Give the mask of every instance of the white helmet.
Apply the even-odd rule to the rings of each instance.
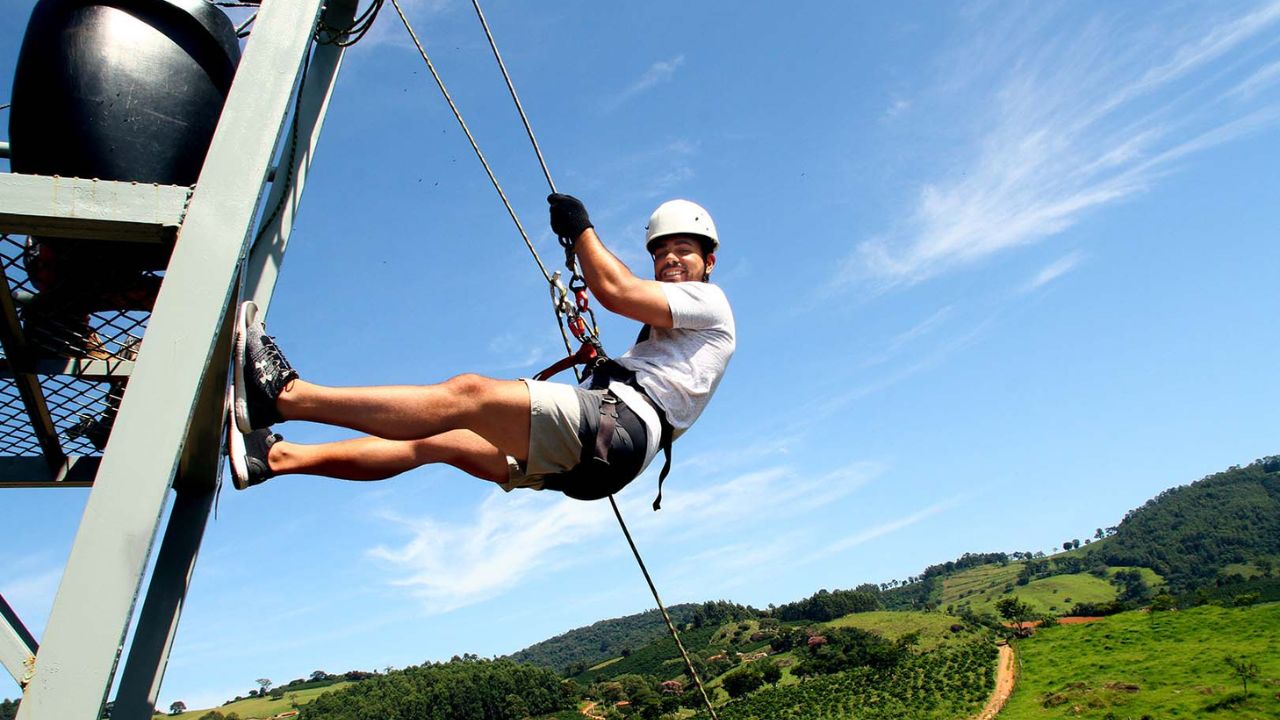
[[[707,254],[717,252],[719,245],[718,237],[715,225],[709,213],[700,205],[684,199],[676,199],[662,203],[652,214],[646,228],[646,248],[651,248],[653,241],[672,235],[690,235],[705,238],[710,244]]]

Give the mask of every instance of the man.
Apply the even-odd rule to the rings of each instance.
[[[466,373],[435,385],[341,388],[320,386],[300,379],[256,317],[256,306],[245,302],[237,319],[233,421],[229,443],[234,485],[240,490],[282,474],[310,474],[350,480],[381,480],[428,463],[445,463],[510,490],[519,487],[555,489],[581,499],[596,499],[617,491],[644,470],[660,448],[687,430],[702,412],[719,383],[735,347],[735,324],[725,293],[709,282],[719,238],[707,210],[685,199],[665,202],[651,215],[645,243],[652,257],[654,281],[639,279],[603,246],[581,201],[563,194],[549,196],[551,226],[558,236],[572,239],[586,284],[603,307],[646,325],[637,343],[582,386],[528,380],[506,381]],[[368,437],[315,445],[291,444],[269,430],[271,425],[286,420],[303,420],[350,428]]]

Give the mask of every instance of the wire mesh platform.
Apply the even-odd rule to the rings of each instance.
[[[158,272],[137,270],[138,245],[103,242],[54,241],[49,243],[32,242],[25,236],[0,233],[0,259],[6,287],[0,288],[0,434],[0,486],[81,486],[91,484],[95,467],[108,438],[162,278]],[[154,245],[140,247],[154,255],[163,250]]]

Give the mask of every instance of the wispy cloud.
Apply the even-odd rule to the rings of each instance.
[[[953,307],[949,305],[941,308],[924,320],[895,336],[880,349],[861,363],[861,367],[868,367],[886,362],[898,354],[902,349],[916,340],[932,332],[945,322],[952,312]]]
[[[394,586],[406,589],[420,600],[425,613],[442,613],[504,595],[534,577],[584,561],[580,554],[561,552],[564,547],[585,545],[616,531],[614,518],[606,503],[581,503],[555,494],[519,491],[509,494],[495,492],[483,502],[467,522],[444,522],[429,518],[409,518],[387,513],[387,519],[401,527],[409,536],[403,544],[375,546],[368,554],[384,565]],[[798,516],[854,493],[882,471],[878,464],[851,463],[818,476],[802,476],[790,467],[767,468],[666,494],[662,513],[650,512],[649,473],[634,482],[646,488],[644,492],[628,491],[618,497],[633,533],[685,548],[692,542],[708,553],[732,554],[729,547],[741,541],[738,533],[744,518],[753,517],[766,502],[774,519]]]
[[[955,507],[959,501],[959,497],[954,497],[927,506],[915,512],[853,533],[841,539],[831,543],[822,554],[825,556],[845,551],[879,538],[909,527],[921,521]]]
[[[1054,261],[1042,269],[1021,287],[1022,292],[1031,292],[1074,270],[1084,259],[1083,253],[1075,251]]]
[[[1276,61],[1261,68],[1227,92],[1226,97],[1247,101],[1252,99],[1262,91],[1276,84],[1280,79],[1280,61]]]
[[[988,32],[1012,33],[1019,41],[998,43],[980,31],[966,61],[947,63],[964,75],[944,78],[946,111],[957,117],[956,126],[977,128],[948,173],[923,183],[904,224],[863,242],[841,264],[830,285],[836,290],[857,282],[879,290],[916,283],[1065,231],[1090,213],[1146,190],[1179,160],[1280,120],[1274,106],[1236,105],[1227,110],[1212,101],[1235,82],[1240,98],[1251,97],[1278,72],[1246,50],[1280,22],[1280,2],[1274,1],[1238,16],[1154,26],[1167,18],[1137,24],[1097,18],[1078,27],[1037,18],[1021,18],[1014,28],[981,14],[974,21],[994,26]],[[991,93],[975,92],[984,86],[997,88]]]
[[[613,111],[633,98],[658,85],[668,81],[674,76],[677,70],[684,62],[684,55],[679,55],[669,59],[655,62],[634,82],[603,101],[602,108],[607,112]]]
[[[500,370],[523,369],[528,375],[539,370],[549,357],[545,345],[519,333],[513,331],[501,334],[491,339],[488,344],[489,355],[495,359],[493,366]]]
[[[400,523],[411,535],[411,540],[399,547],[377,546],[370,551],[371,556],[388,564],[399,575],[394,584],[413,590],[429,612],[444,612],[491,598],[522,582],[529,574],[542,568],[559,557],[553,551],[562,546],[581,542],[600,533],[611,519],[599,504],[588,504],[560,498],[546,502],[550,496],[536,497],[529,492],[515,494],[494,493],[481,503],[472,523],[447,523],[428,518],[388,518]]]

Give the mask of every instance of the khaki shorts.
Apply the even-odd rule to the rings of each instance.
[[[598,427],[601,405],[605,390],[591,390],[566,384],[522,379],[529,389],[531,410],[529,451],[527,463],[522,464],[508,455],[509,478],[501,487],[508,492],[519,487],[538,489],[544,488],[544,478],[573,469],[583,460],[584,444],[592,451]],[[646,431],[641,420],[623,404],[619,403],[619,424],[610,443],[610,458],[622,467],[633,467],[637,475],[646,450]]]

